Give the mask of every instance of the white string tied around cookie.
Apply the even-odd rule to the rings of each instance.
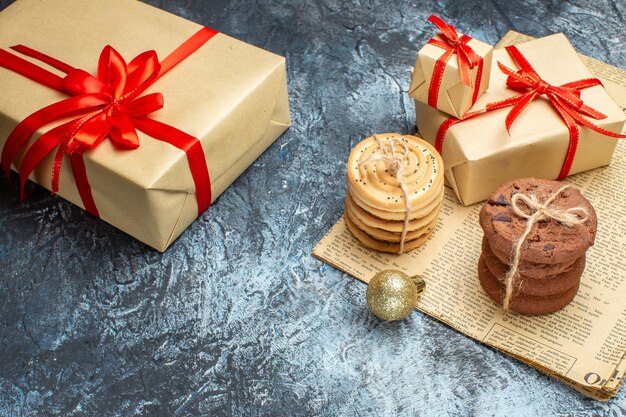
[[[404,162],[408,156],[409,152],[408,146],[401,140],[397,138],[390,138],[382,139],[376,135],[373,135],[378,144],[379,150],[370,155],[369,157],[358,163],[361,165],[371,162],[376,162],[381,161],[385,163],[388,169],[398,182],[404,197],[406,215],[405,215],[400,244],[399,253],[404,253],[404,245],[408,229],[411,211],[410,197],[407,184],[404,179]],[[404,150],[403,154],[396,153],[396,143],[400,144]]]
[[[528,195],[521,193],[515,194],[511,200],[511,206],[514,213],[527,221],[525,230],[514,244],[514,252],[510,267],[504,279],[505,289],[505,294],[503,302],[503,308],[505,312],[508,311],[510,302],[513,292],[513,284],[519,273],[519,266],[521,255],[522,246],[529,234],[533,226],[539,221],[551,219],[555,220],[567,227],[571,227],[585,223],[589,217],[588,211],[582,207],[574,207],[566,209],[555,208],[549,207],[562,192],[571,187],[570,185],[565,185],[555,192],[544,202],[539,201],[535,194]],[[524,212],[518,203],[521,201],[530,209],[531,214]]]

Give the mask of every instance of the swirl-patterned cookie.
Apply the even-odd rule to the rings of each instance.
[[[424,201],[422,207],[418,208],[412,207],[409,216],[409,220],[420,219],[437,210],[443,200],[444,190],[443,180],[436,186],[439,190],[438,194],[434,194]],[[364,201],[349,188],[348,193],[354,203],[359,206],[364,210],[376,217],[388,220],[400,221],[404,221],[406,215],[406,211],[394,212],[382,210],[371,206]]]
[[[355,238],[361,242],[366,247],[380,252],[399,253],[401,248],[399,243],[388,242],[375,239],[354,225],[349,216],[344,215],[344,220],[348,229]],[[432,233],[431,231],[416,239],[405,241],[403,247],[403,252],[415,249],[423,245],[428,239]]]
[[[371,213],[369,213],[353,201],[352,197],[349,194],[346,199],[346,209],[351,215],[355,219],[364,224],[366,228],[380,229],[389,232],[397,233],[401,234],[404,226],[404,221],[390,220],[380,218],[375,216]],[[407,233],[409,234],[414,231],[421,229],[430,224],[437,219],[441,201],[433,208],[432,211],[425,216],[415,219],[409,221],[407,228]],[[408,235],[406,239],[410,239]]]
[[[391,133],[371,136],[357,144],[349,156],[347,166],[348,190],[344,217],[348,228],[357,239],[365,246],[380,251],[401,253],[416,248],[425,242],[435,228],[444,193],[443,164],[440,156],[430,144],[414,136],[406,136]]]
[[[402,240],[402,225],[400,225],[400,232],[395,232],[386,230],[379,228],[369,226],[363,222],[356,216],[349,206],[347,200],[344,215],[348,216],[355,226],[373,238],[379,240],[387,242],[398,243]],[[437,222],[436,212],[435,215],[430,222],[417,229],[407,232],[405,238],[405,243],[421,237],[425,234],[433,230]]]
[[[440,194],[443,184],[443,161],[435,149],[428,143],[414,136],[391,133],[370,136],[357,144],[350,154],[347,165],[347,170],[349,186],[354,196],[359,200],[376,209],[383,211],[404,214],[406,205],[400,183],[390,168],[389,162],[383,158],[378,158],[376,154],[381,150],[381,141],[384,147],[392,143],[395,153],[404,156],[402,161],[403,169],[403,178],[410,197],[411,211],[417,211],[432,202]]]

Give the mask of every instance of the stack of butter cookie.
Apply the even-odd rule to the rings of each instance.
[[[480,224],[485,234],[482,244],[482,252],[478,264],[478,274],[481,285],[491,299],[512,311],[529,315],[536,315],[552,313],[566,306],[576,295],[585,265],[585,252],[594,243],[597,225],[596,213],[590,203],[577,189],[560,182],[530,178],[508,182],[495,190],[481,209],[479,217]]]
[[[346,199],[344,217],[348,229],[364,246],[379,251],[397,253],[407,252],[420,246],[428,239],[435,227],[443,198],[443,163],[440,156],[430,144],[414,136],[389,133],[375,135],[364,140],[357,144],[350,154],[347,165],[348,192]]]

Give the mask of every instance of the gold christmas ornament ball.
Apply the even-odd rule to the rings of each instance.
[[[424,281],[420,276],[411,277],[401,271],[395,270],[385,270],[376,274],[370,281],[367,288],[366,295],[367,304],[371,312],[381,319],[390,321],[401,320],[408,316],[414,307],[417,301],[419,293],[424,289],[425,285]]]

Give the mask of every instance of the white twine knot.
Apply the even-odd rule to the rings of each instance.
[[[382,139],[377,135],[373,135],[378,144],[379,149],[364,160],[360,161],[358,166],[372,162],[383,161],[387,166],[387,168],[399,183],[404,198],[406,214],[405,215],[399,250],[398,253],[404,253],[404,245],[408,229],[411,211],[410,197],[407,184],[404,179],[404,163],[409,153],[409,148],[402,140],[394,137]],[[399,154],[396,150],[396,144],[400,144],[405,152]]]
[[[555,192],[544,202],[539,201],[535,194],[528,195],[521,193],[515,194],[511,200],[511,206],[514,213],[527,221],[526,227],[523,233],[514,244],[514,252],[510,267],[504,279],[505,289],[505,296],[503,302],[503,308],[505,312],[508,311],[513,291],[513,284],[516,278],[519,274],[519,265],[521,258],[521,251],[522,245],[533,227],[537,222],[549,219],[553,219],[568,227],[572,227],[586,222],[589,217],[588,211],[582,207],[574,207],[566,209],[549,207],[559,195],[565,190],[571,187],[570,185],[565,185]],[[520,201],[524,203],[530,209],[530,213],[525,213],[520,205]]]

